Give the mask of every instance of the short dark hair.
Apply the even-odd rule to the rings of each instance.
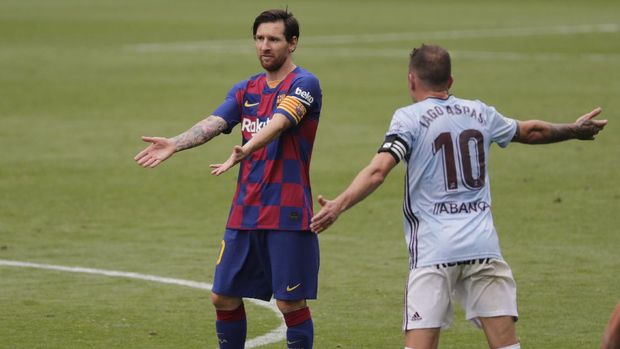
[[[410,54],[409,70],[415,73],[420,80],[427,84],[429,88],[436,90],[442,90],[446,89],[451,75],[451,63],[450,56],[447,50],[439,46],[422,44],[419,48],[414,48]]]
[[[253,36],[255,37],[258,28],[260,24],[265,23],[270,23],[274,22],[283,21],[285,26],[284,34],[286,39],[290,44],[294,36],[295,37],[299,38],[299,24],[297,20],[292,13],[287,10],[276,9],[272,9],[263,12],[257,16],[254,22],[253,27]]]

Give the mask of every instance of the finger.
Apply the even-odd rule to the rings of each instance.
[[[318,234],[324,230],[322,226],[317,224],[311,224],[310,227],[311,231],[312,231],[317,234]]]
[[[608,121],[609,120],[592,120],[592,123],[598,127],[602,128],[607,125]]]
[[[161,160],[157,159],[154,162],[148,166],[151,168],[153,168],[157,166],[161,163]]]
[[[155,143],[158,141],[159,137],[141,136],[143,137],[141,137],[144,142]]]
[[[157,161],[157,159],[152,157],[150,158],[145,162],[144,162],[143,166],[146,167],[150,167],[153,163]]]
[[[329,224],[331,220],[329,215],[327,212],[321,211],[316,216],[311,219],[311,224],[315,224],[317,226],[324,226]]]
[[[212,168],[216,169],[222,166],[222,164],[212,164],[208,166],[211,168]]]
[[[212,175],[218,176],[226,171],[226,170],[221,167],[212,171],[211,172]]]
[[[319,195],[318,198],[318,202],[321,206],[325,206],[327,204],[328,200],[327,200],[321,195]]]
[[[327,229],[331,224],[331,222],[326,222],[322,224],[315,224],[314,229],[314,231],[311,227],[311,230],[318,234],[319,234]]]
[[[320,234],[324,229],[318,228],[314,227],[316,228],[311,227],[311,231],[316,234]]]
[[[141,166],[145,166],[145,162],[146,163],[152,158],[151,156],[147,156],[145,155],[136,162]]]
[[[218,176],[223,173],[227,171],[230,168],[225,165],[227,164],[223,164],[219,166],[212,171],[210,172],[214,175]]]
[[[147,148],[143,150],[134,157],[134,160],[138,161],[139,160],[148,154],[149,150],[148,146]]]
[[[317,223],[322,220],[326,213],[324,210],[321,210],[311,218],[311,224],[313,223]]]
[[[598,115],[602,112],[602,108],[598,107],[589,112],[590,113],[585,114],[579,118],[579,121],[591,120],[593,118]]]
[[[150,154],[154,149],[155,146],[152,142],[152,144],[143,149],[143,150],[134,157],[136,160],[144,157]]]

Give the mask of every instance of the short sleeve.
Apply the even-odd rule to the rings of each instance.
[[[517,129],[517,121],[513,119],[504,116],[497,111],[494,107],[485,105],[485,111],[487,118],[485,118],[489,121],[488,125],[492,141],[496,142],[501,147],[506,147],[514,137]]]
[[[295,126],[305,117],[319,118],[322,101],[322,93],[318,79],[312,75],[303,75],[293,81],[286,95],[277,107],[276,112],[285,115]]]
[[[227,130],[223,133],[230,133],[234,126],[240,122],[241,118],[241,102],[247,84],[247,80],[245,80],[236,84],[229,90],[223,103],[211,114],[223,118],[227,122],[228,126]]]
[[[410,150],[415,140],[414,133],[415,135],[415,128],[411,121],[411,118],[404,109],[398,109],[393,116],[388,130],[385,135],[385,139],[383,145],[379,148],[378,152],[388,152],[392,154],[398,162],[403,159],[408,159],[410,155]]]

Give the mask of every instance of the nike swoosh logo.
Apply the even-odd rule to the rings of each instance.
[[[292,287],[288,286],[287,286],[286,290],[288,291],[286,292],[290,292],[298,288],[301,284],[302,283],[298,283],[298,284]]]
[[[246,100],[244,106],[247,107],[251,107],[255,106],[259,104],[259,102],[250,104],[249,101]]]
[[[303,341],[303,339],[301,340],[291,341],[287,341],[287,344],[290,345],[298,343]]]

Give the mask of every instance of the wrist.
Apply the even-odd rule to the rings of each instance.
[[[248,156],[253,152],[252,147],[248,144],[250,143],[247,143],[241,147],[241,152],[242,158],[244,158]]]
[[[338,197],[333,200],[336,210],[337,214],[339,215],[347,210],[349,207],[347,200],[344,200],[346,199],[342,197]]]

